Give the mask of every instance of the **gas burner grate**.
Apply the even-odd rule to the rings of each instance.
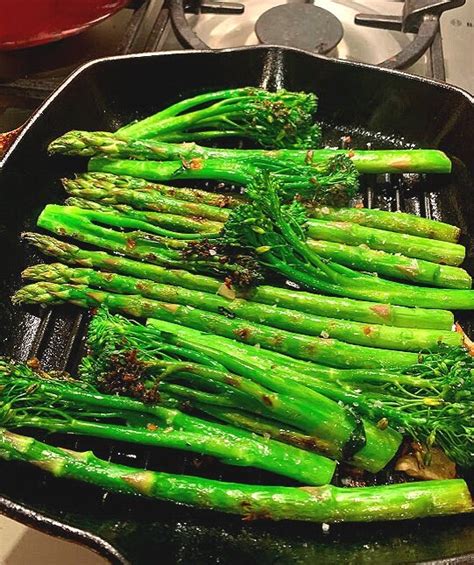
[[[444,12],[464,5],[467,0],[405,0],[402,17],[367,14],[357,14],[355,21],[358,25],[415,34],[415,38],[408,46],[393,57],[381,63],[381,67],[403,70],[415,62],[426,52],[430,52],[432,78],[445,81],[444,58],[442,48],[440,29],[440,17]]]

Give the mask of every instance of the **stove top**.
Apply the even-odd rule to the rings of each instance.
[[[316,0],[309,2],[298,0],[244,0],[245,11],[242,16],[234,15],[223,17],[219,15],[189,15],[188,21],[198,36],[212,48],[216,49],[246,45],[255,45],[259,43],[258,24],[276,9],[284,8],[289,12],[303,7],[323,10],[342,24],[343,32],[342,38],[333,49],[325,53],[329,56],[372,64],[379,64],[389,59],[408,46],[414,39],[414,34],[391,30],[366,27],[356,24],[355,20],[357,15],[363,13],[376,17],[382,14],[391,17],[401,17],[405,2],[389,0]],[[446,81],[458,85],[474,94],[474,60],[471,55],[474,44],[474,3],[469,1],[461,7],[450,9],[441,16],[441,35],[443,42]],[[428,54],[424,54],[414,63],[408,66],[405,71],[430,77],[432,73]],[[275,44],[289,45],[285,37],[285,17],[280,22],[273,20],[272,38]],[[301,37],[294,42],[294,46],[305,48],[307,38]],[[308,26],[303,23],[304,33]],[[299,36],[298,31],[294,31],[293,35]],[[321,40],[324,44],[324,30]],[[291,20],[286,16],[286,22]]]
[[[209,46],[215,49],[245,45],[255,45],[260,43],[254,28],[264,13],[271,12],[275,7],[284,5],[289,10],[300,7],[317,7],[326,11],[342,24],[343,37],[336,47],[328,52],[328,56],[374,64],[378,64],[395,54],[410,43],[412,36],[403,33],[364,27],[355,24],[355,16],[360,13],[401,15],[402,3],[383,0],[366,0],[362,1],[342,0],[315,0],[310,4],[297,0],[289,0],[285,2],[278,0],[247,0],[242,2],[246,9],[242,16],[198,15],[190,15],[189,20],[195,31]],[[425,67],[426,60],[415,66],[421,75]],[[275,33],[276,44],[280,44]]]
[[[472,56],[474,33],[474,3],[469,0],[462,6],[463,0],[315,0],[244,0],[239,3],[207,0],[133,0],[127,8],[83,33],[51,44],[16,51],[0,52],[0,132],[18,127],[48,94],[77,66],[94,58],[118,54],[146,51],[209,47],[215,49],[267,43],[295,46],[343,59],[387,66],[402,66],[407,72],[434,77],[460,86],[474,94],[474,62]],[[439,19],[426,16],[422,8],[427,5],[448,9]],[[400,62],[396,58],[398,52],[408,53],[416,50],[415,57]],[[422,41],[428,32],[434,34],[433,45]]]

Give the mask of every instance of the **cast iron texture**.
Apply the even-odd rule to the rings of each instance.
[[[366,204],[391,209],[402,209],[460,224],[468,251],[467,267],[473,272],[474,207],[470,181],[474,172],[474,99],[456,88],[374,67],[328,59],[288,48],[256,47],[216,52],[179,52],[128,56],[99,60],[82,67],[38,110],[0,164],[0,243],[2,254],[0,285],[0,350],[23,360],[34,354],[40,357],[45,367],[74,369],[81,354],[88,315],[71,306],[49,310],[13,308],[8,297],[20,285],[19,272],[26,266],[42,259],[20,242],[19,233],[34,226],[37,215],[46,203],[63,199],[58,177],[80,170],[84,163],[77,160],[46,157],[47,143],[69,129],[111,130],[137,117],[147,115],[182,96],[213,89],[251,85],[318,92],[320,99],[320,118],[336,127],[335,137],[351,133],[360,148],[369,142],[376,146],[413,145],[445,149],[454,159],[455,169],[450,177],[380,177],[365,179]],[[243,522],[241,518],[105,493],[91,486],[50,478],[40,471],[20,464],[0,463],[0,511],[47,532],[87,544],[114,562],[139,564],[154,563],[381,563],[410,562],[469,563],[474,559],[474,528],[469,517],[390,523],[331,526],[326,533],[318,524]],[[54,437],[61,444],[80,449],[93,448],[98,455],[130,464],[251,482],[272,482],[279,479],[250,470],[226,470],[221,466],[163,450],[150,452],[131,451],[122,445]],[[470,325],[470,316],[460,317],[467,329]]]

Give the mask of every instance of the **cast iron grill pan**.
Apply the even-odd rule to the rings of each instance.
[[[198,52],[132,56],[101,60],[83,67],[39,110],[5,160],[0,174],[0,238],[2,254],[0,273],[0,351],[22,360],[37,356],[45,369],[75,371],[83,353],[89,313],[69,305],[49,309],[12,307],[8,298],[21,285],[20,270],[45,258],[20,241],[20,232],[35,228],[36,217],[47,202],[61,202],[64,198],[58,179],[84,168],[85,161],[65,158],[47,158],[45,148],[50,140],[70,129],[113,129],[135,118],[147,115],[182,96],[213,89],[251,85],[312,91],[320,96],[319,116],[327,125],[329,145],[339,145],[342,135],[351,134],[353,147],[440,147],[454,157],[454,173],[448,177],[421,175],[365,175],[362,192],[365,206],[410,212],[460,225],[467,250],[466,268],[473,274],[473,207],[470,181],[474,159],[467,153],[474,143],[474,106],[468,96],[454,88],[362,65],[326,59],[290,49],[261,47],[215,52]],[[243,522],[241,518],[113,494],[91,486],[49,476],[25,465],[0,462],[0,511],[43,530],[88,544],[112,561],[122,563],[269,563],[365,563],[429,561],[467,563],[474,558],[474,529],[469,517],[360,525],[333,525],[325,532],[319,524]],[[266,484],[283,484],[282,479],[258,470],[226,467],[212,460],[165,449],[146,450],[96,439],[44,434],[39,436],[77,450],[93,449],[98,456],[132,466]],[[470,334],[473,317],[464,312],[457,317]],[[373,481],[387,480],[387,476],[378,476]]]

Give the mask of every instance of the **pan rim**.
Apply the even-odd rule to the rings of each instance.
[[[328,57],[324,55],[309,52],[303,49],[274,45],[256,45],[221,49],[217,50],[210,49],[200,50],[178,50],[110,56],[94,59],[80,66],[69,75],[43,102],[28,119],[18,136],[0,160],[0,174],[5,167],[16,148],[28,134],[35,122],[39,120],[47,108],[53,104],[58,96],[74,82],[76,78],[91,68],[104,63],[125,60],[139,60],[147,58],[154,58],[191,56],[206,55],[216,56],[228,53],[253,51],[282,52],[292,52],[302,54],[310,58],[323,60],[335,65],[375,70],[376,72],[400,77],[405,80],[414,81],[432,86],[448,92],[453,92],[460,96],[474,108],[474,95],[457,86],[433,79],[404,72],[399,70],[382,68],[376,65]]]

